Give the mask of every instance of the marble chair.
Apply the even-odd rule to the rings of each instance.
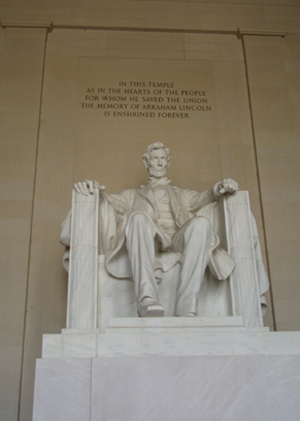
[[[113,231],[117,229],[106,203],[99,198],[99,191],[87,196],[73,192],[72,209],[62,226],[62,237],[71,233],[69,242],[70,246],[66,251],[63,262],[69,273],[67,320],[67,329],[99,329],[103,332],[110,318],[137,317],[134,283],[130,280],[116,279],[109,275],[105,267],[105,251],[112,246]],[[199,317],[219,318],[241,316],[245,327],[263,327],[262,317],[266,304],[264,293],[268,290],[269,282],[263,264],[255,220],[251,214],[248,191],[240,191],[232,195],[224,196],[220,200],[202,208],[197,214],[209,218],[215,231],[220,239],[220,246],[229,252],[236,262],[236,266],[229,278],[224,281],[217,280],[207,268],[201,287],[197,315]],[[159,287],[160,300],[165,310],[165,317],[174,317],[176,293],[180,278],[180,256],[176,253],[158,253],[157,258],[157,268],[155,273]]]

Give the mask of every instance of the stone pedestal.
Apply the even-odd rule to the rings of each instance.
[[[243,328],[243,319],[239,317],[219,318],[158,318],[148,319],[132,318],[110,319],[104,334],[96,330],[65,330],[59,335],[44,335],[42,359],[37,360],[33,420],[61,421],[110,420],[153,420],[157,421],[176,420],[228,420],[232,421],[249,420],[298,420],[300,409],[300,332],[269,332],[267,328]]]

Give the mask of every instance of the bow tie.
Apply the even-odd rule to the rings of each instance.
[[[168,177],[157,178],[150,176],[149,181],[149,182],[153,188],[154,187],[158,185],[166,185],[170,183],[172,181],[167,178]]]

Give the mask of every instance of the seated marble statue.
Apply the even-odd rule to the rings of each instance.
[[[197,306],[201,285],[207,265],[215,277],[220,280],[226,280],[236,264],[226,251],[218,248],[219,240],[210,223],[209,219],[203,216],[198,216],[197,212],[203,207],[213,202],[218,201],[221,195],[235,193],[238,189],[238,183],[231,179],[226,179],[214,185],[210,190],[200,193],[186,189],[180,189],[170,185],[170,181],[166,176],[170,163],[170,150],[160,142],[155,142],[147,148],[143,157],[143,162],[149,173],[149,179],[147,184],[137,189],[131,189],[125,190],[118,194],[104,194],[104,186],[100,186],[96,181],[88,180],[74,185],[74,189],[78,194],[87,195],[93,194],[95,188],[99,189],[101,199],[109,204],[117,218],[117,237],[114,244],[105,252],[106,269],[113,277],[121,279],[128,278],[134,281],[138,315],[142,317],[164,317],[164,309],[160,302],[156,272],[156,252],[179,252],[181,265],[181,276],[176,301],[176,316],[189,317],[197,316]]]

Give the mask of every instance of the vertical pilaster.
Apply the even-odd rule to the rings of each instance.
[[[0,66],[1,70],[0,87],[0,169],[0,242],[1,246],[0,261],[1,270],[0,287],[0,334],[1,338],[0,359],[0,374],[2,378],[0,394],[1,398],[0,413],[0,419],[14,421],[18,419],[20,388],[22,377],[23,349],[27,293],[28,274],[36,164],[43,69],[46,34],[46,28],[12,28],[0,29]]]

